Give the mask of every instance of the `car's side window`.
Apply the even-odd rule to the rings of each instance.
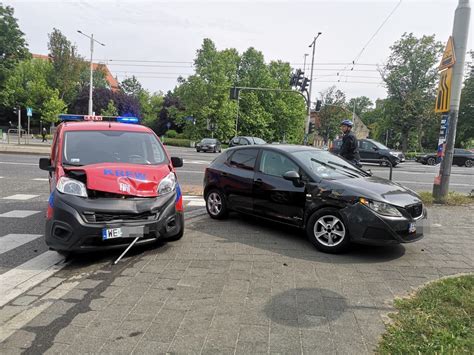
[[[299,167],[295,163],[285,156],[279,153],[267,150],[263,150],[260,160],[260,171],[265,174],[282,177],[286,172],[290,171],[294,171],[299,172]]]
[[[233,144],[234,144],[238,145],[239,143],[240,138],[234,138],[233,140]]]
[[[249,145],[249,142],[246,140],[248,139],[242,138],[240,140],[240,145]]]
[[[234,154],[230,158],[230,162],[229,160],[230,165],[240,168],[248,170],[253,170],[255,166],[256,159],[258,154],[258,149],[242,149],[234,152]]]
[[[371,150],[373,146],[372,144],[366,141],[360,141],[360,149],[365,150]]]

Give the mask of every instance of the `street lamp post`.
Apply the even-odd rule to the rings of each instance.
[[[106,45],[94,39],[93,34],[89,35],[83,33],[82,31],[78,30],[77,32],[81,34],[90,39],[90,79],[89,96],[88,115],[93,115],[93,100],[92,96],[93,92],[93,58],[94,42],[95,42],[103,46],[105,46]]]
[[[304,143],[307,144],[307,141],[309,133],[309,129],[311,110],[311,97],[313,82],[313,73],[314,63],[315,49],[315,45],[317,38],[323,33],[319,31],[316,37],[315,36],[312,42],[309,46],[311,48],[312,46],[312,53],[311,70],[309,88],[308,95],[307,116],[305,124],[305,134]]]

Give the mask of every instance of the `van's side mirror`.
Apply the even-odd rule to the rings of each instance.
[[[183,166],[183,159],[178,157],[171,157],[171,160],[173,167],[178,168]]]
[[[47,171],[52,172],[56,169],[55,168],[54,166],[51,166],[51,159],[49,158],[40,158],[39,161],[39,169]]]

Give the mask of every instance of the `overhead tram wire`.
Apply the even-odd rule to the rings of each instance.
[[[374,33],[367,42],[362,48],[358,54],[352,62],[352,66],[351,71],[353,71],[357,61],[360,58],[367,47],[391,17],[402,3],[402,0],[399,0],[399,1],[389,14],[384,20]],[[342,71],[343,75],[347,70],[347,65]]]

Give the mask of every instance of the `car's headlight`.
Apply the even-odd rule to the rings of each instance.
[[[396,217],[402,217],[402,215],[398,209],[391,205],[381,202],[369,200],[364,198],[360,198],[359,201],[362,204],[366,206],[377,213],[385,216]]]
[[[83,197],[88,197],[87,192],[86,186],[81,182],[77,180],[66,177],[61,177],[58,182],[56,187],[58,191],[65,194],[78,196]]]
[[[163,195],[171,192],[175,190],[176,184],[176,175],[172,172],[166,176],[160,183],[157,190],[158,195]]]

